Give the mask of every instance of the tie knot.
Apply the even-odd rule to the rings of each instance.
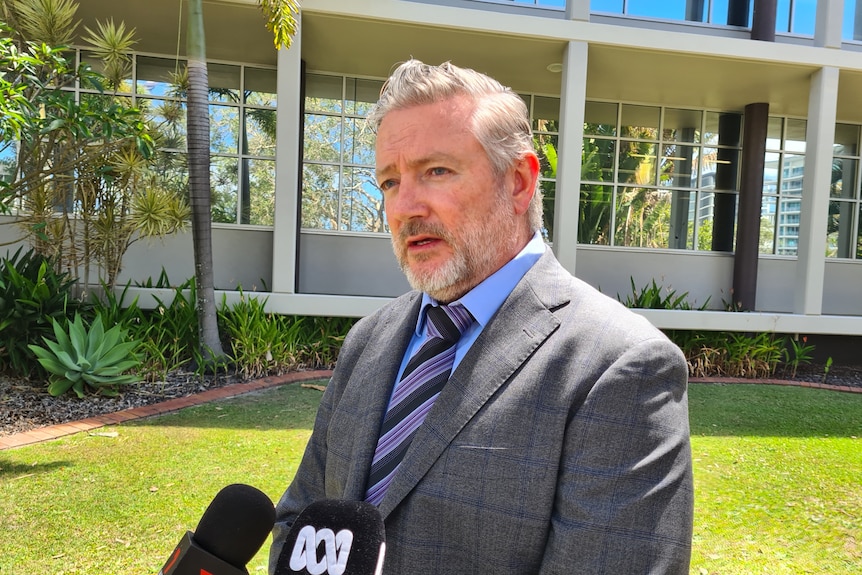
[[[426,312],[428,323],[426,329],[429,335],[440,338],[451,343],[457,341],[463,333],[473,323],[473,318],[469,311],[461,304],[455,304],[447,306],[429,306]]]

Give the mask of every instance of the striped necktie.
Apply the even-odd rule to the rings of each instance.
[[[395,387],[382,425],[369,476],[366,500],[376,505],[380,503],[395,473],[415,434],[449,377],[453,366],[457,341],[474,320],[469,311],[459,303],[450,306],[428,307],[426,313],[426,341],[411,357],[398,383]]]

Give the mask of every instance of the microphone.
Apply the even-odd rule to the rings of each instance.
[[[330,500],[317,501],[309,505],[299,514],[289,530],[281,553],[276,564],[274,575],[381,575],[385,550],[385,533],[383,520],[376,506],[363,501]]]
[[[202,516],[195,531],[186,533],[157,575],[248,575],[245,566],[259,550],[272,530],[275,522],[275,511],[272,501],[260,490],[244,484],[231,484],[219,491]]]

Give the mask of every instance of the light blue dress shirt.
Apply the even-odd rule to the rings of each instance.
[[[463,333],[457,344],[453,372],[488,323],[517,284],[531,267],[537,262],[546,249],[546,244],[538,230],[528,244],[511,260],[501,268],[455,302],[464,305],[476,321]],[[414,332],[401,364],[396,381],[400,381],[401,375],[414,351],[419,349],[428,337],[425,331],[426,311],[428,305],[440,305],[427,294],[423,294],[421,309]]]

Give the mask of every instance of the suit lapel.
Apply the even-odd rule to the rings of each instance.
[[[568,277],[549,250],[518,284],[482,332],[457,368],[418,431],[380,505],[380,510],[385,518],[412,490],[466,424],[529,357],[558,327],[559,321],[550,310],[565,303],[557,298],[559,282]]]
[[[370,424],[357,429],[341,430],[333,436],[353,443],[348,451],[354,454],[353,463],[345,482],[344,499],[357,500],[364,499],[369,471],[378,439],[379,425],[383,418],[400,364],[416,324],[421,296],[416,291],[406,297],[397,299],[391,307],[387,307],[366,346],[370,354],[362,354],[361,360],[353,366],[349,378],[358,384],[349,386],[341,400],[342,405],[350,406],[362,413]]]

